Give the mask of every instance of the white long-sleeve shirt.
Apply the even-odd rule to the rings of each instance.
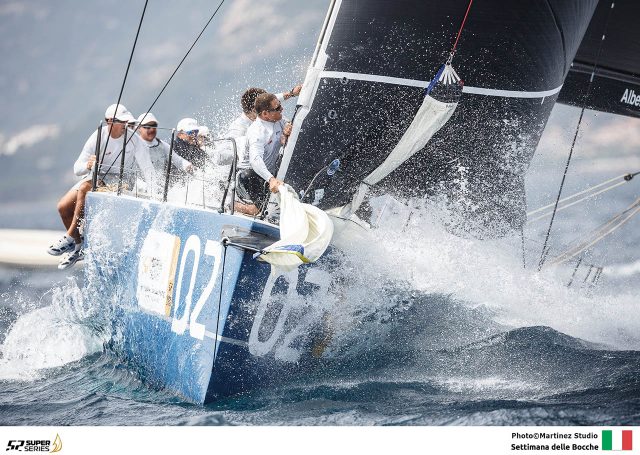
[[[232,137],[237,140],[239,138],[246,136],[246,132],[253,122],[247,115],[243,112],[230,124],[228,130],[227,137]]]
[[[153,141],[147,141],[140,137],[142,143],[148,147],[150,159],[154,169],[154,181],[151,182],[151,186],[147,185],[147,189],[160,192],[164,187],[164,185],[170,149],[170,145],[156,137]],[[190,162],[179,155],[175,151],[172,154],[172,167],[186,171],[191,164]]]
[[[149,154],[149,149],[141,138],[136,134],[132,135],[128,132],[128,141],[125,151],[125,158],[124,165],[126,180],[131,180],[135,174],[134,161],[139,167],[142,172],[145,182],[153,182],[154,169]],[[107,145],[107,137],[109,136],[108,127],[103,127],[101,138],[101,147],[100,160],[102,160],[102,166],[99,173],[99,177],[103,179],[108,175],[112,177],[119,175],[121,158],[121,154],[123,146],[124,134],[120,137],[116,139],[109,137]],[[90,157],[95,154],[97,135],[97,129],[87,140],[83,148],[74,165],[74,173],[79,176],[87,176],[91,172],[87,167]]]
[[[281,145],[280,140],[285,123],[284,118],[274,123],[257,118],[252,124],[247,131],[248,155],[248,162],[251,168],[262,178],[267,181],[276,174],[276,168],[279,151]]]
[[[253,121],[243,112],[236,118],[230,124],[225,138],[232,138],[236,141],[236,145],[239,158],[238,168],[246,169],[250,167],[247,143],[247,132]],[[230,164],[233,159],[233,151],[231,147],[228,143],[224,143],[218,151],[220,157],[219,164]],[[282,103],[285,101],[284,93],[279,93],[274,96]]]
[[[155,171],[161,173],[166,171],[165,167],[169,157],[170,145],[160,139],[156,138],[152,141],[147,141],[141,138],[143,143],[147,145],[151,161]],[[185,171],[191,164],[189,161],[183,158],[174,151],[172,155],[172,166],[174,166]]]

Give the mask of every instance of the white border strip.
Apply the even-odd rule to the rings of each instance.
[[[217,340],[223,342],[243,347],[248,347],[248,343],[243,341],[226,337],[220,336],[219,334],[216,338],[216,334],[210,331],[205,331],[205,336],[206,336],[215,340],[217,337]]]
[[[356,73],[329,71],[323,71],[319,74],[321,78],[348,79],[392,84],[426,88],[431,81],[423,81],[385,76]],[[538,91],[534,92],[491,89],[478,87],[464,86],[462,91],[465,93],[488,96],[512,98],[544,98],[558,93],[562,87],[561,85],[556,88],[544,91]]]

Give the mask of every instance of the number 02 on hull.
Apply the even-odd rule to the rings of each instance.
[[[220,397],[267,385],[281,378],[312,367],[318,350],[314,343],[321,335],[324,310],[330,302],[332,255],[330,250],[317,262],[289,272],[272,272],[270,265],[254,259],[251,251],[225,243],[222,239],[231,238],[233,243],[263,247],[279,239],[277,226],[242,216],[217,213],[209,210],[180,207],[105,193],[89,193],[87,201],[85,280],[87,295],[111,317],[113,331],[109,347],[151,386],[169,390],[191,402],[204,403]]]

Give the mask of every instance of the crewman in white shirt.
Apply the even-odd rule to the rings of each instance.
[[[154,180],[152,184],[152,188],[147,188],[150,190],[161,187],[166,176],[168,162],[170,149],[170,145],[157,137],[158,120],[153,113],[148,112],[140,115],[137,120],[138,126],[138,133],[143,142],[148,148],[151,161],[155,171]],[[174,152],[171,158],[172,167],[189,173],[193,173],[194,168],[192,164]]]
[[[269,191],[276,193],[278,188],[283,182],[275,177],[280,147],[286,143],[286,139],[291,133],[292,125],[284,121],[282,115],[282,104],[274,94],[263,93],[257,96],[255,103],[256,119],[247,130],[247,142],[248,154],[239,162],[240,174],[238,181],[238,195],[245,204],[252,207],[242,207],[241,212],[256,215],[268,197],[265,182],[268,183]],[[253,213],[243,210],[249,208]]]
[[[241,101],[242,113],[232,121],[228,128],[225,138],[233,138],[236,142],[237,149],[241,160],[246,147],[246,132],[257,116],[255,109],[255,100],[258,95],[268,92],[261,88],[251,87],[245,91],[241,97]],[[218,157],[217,164],[231,164],[233,157],[233,151],[229,144],[224,143],[217,146]],[[277,98],[281,103],[285,101],[298,96],[302,88],[302,84],[297,84],[290,91],[276,94]]]
[[[59,269],[66,269],[84,258],[82,247],[82,239],[78,230],[78,224],[84,214],[84,205],[87,192],[91,191],[92,181],[92,171],[94,171],[96,158],[95,153],[98,131],[95,131],[86,142],[78,158],[74,164],[74,174],[84,177],[70,189],[60,200],[57,206],[59,213],[67,231],[66,235],[49,247],[47,251],[50,255],[59,256],[68,252],[69,254],[62,258],[58,266]],[[101,161],[97,179],[101,185],[118,182],[125,129],[129,122],[134,122],[135,118],[122,104],[107,107],[105,114],[106,128],[102,128],[101,141]],[[145,182],[151,182],[153,175],[153,167],[150,160],[148,148],[137,135],[129,135],[125,150],[124,166],[125,170],[124,180],[127,184],[135,180],[135,172],[133,165],[135,161],[143,173]]]

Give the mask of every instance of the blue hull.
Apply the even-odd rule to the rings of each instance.
[[[329,289],[331,260],[325,257],[316,263],[279,276],[273,275],[269,264],[255,260],[251,251],[223,245],[222,239],[229,236],[249,242],[258,238],[267,243],[279,239],[279,230],[272,225],[244,217],[191,208],[179,207],[105,193],[90,193],[87,198],[85,236],[87,240],[85,278],[88,294],[113,315],[113,335],[110,347],[137,371],[146,383],[170,390],[188,401],[201,403],[269,384],[285,373],[305,370],[316,362],[311,352],[323,311],[311,302],[323,299]]]

